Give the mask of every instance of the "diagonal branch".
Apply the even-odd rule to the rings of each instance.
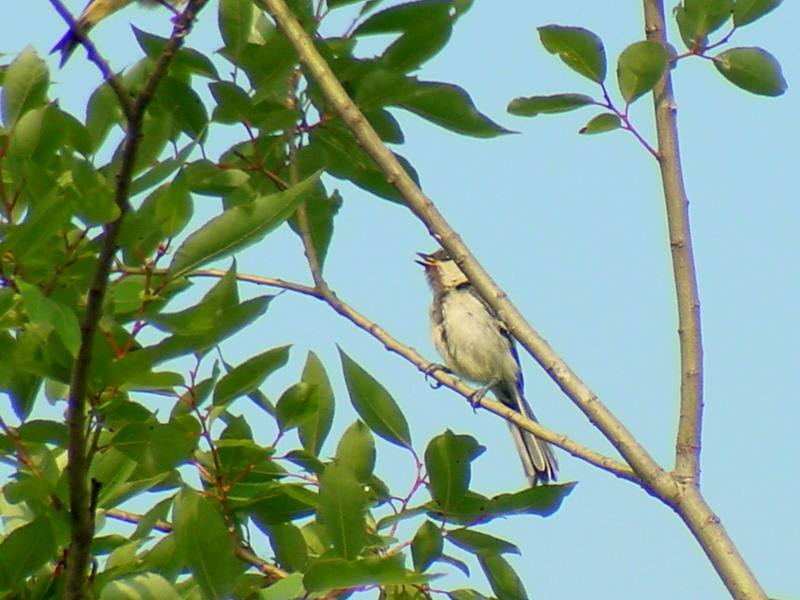
[[[618,450],[649,489],[665,497],[674,497],[678,491],[673,478],[661,468],[625,427],[599,400],[596,395],[569,367],[528,323],[472,255],[457,234],[409,176],[391,151],[385,146],[367,120],[345,91],[315,47],[311,39],[288,8],[284,0],[263,0],[263,4],[297,52],[301,61],[326,98],[350,129],[360,144],[381,169],[389,182],[398,190],[413,213],[425,224],[432,236],[439,241],[462,268],[480,294],[505,322],[513,334],[565,393],[586,415]]]
[[[71,377],[68,399],[67,420],[69,434],[68,451],[68,484],[70,499],[71,538],[66,571],[66,597],[70,600],[83,600],[87,595],[88,571],[92,541],[94,534],[93,498],[87,480],[91,460],[87,445],[87,399],[89,384],[89,376],[93,355],[92,349],[102,310],[113,259],[117,249],[117,242],[124,219],[130,209],[130,185],[141,137],[144,115],[159,82],[165,75],[171,60],[187,33],[198,11],[206,4],[207,0],[191,0],[174,25],[173,32],[145,85],[130,107],[125,138],[123,142],[122,159],[116,182],[115,200],[120,212],[119,218],[105,226],[99,255],[88,294],[85,312],[80,327],[80,345]]]

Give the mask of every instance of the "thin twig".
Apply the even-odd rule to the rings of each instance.
[[[129,210],[130,185],[141,137],[141,131],[144,115],[159,82],[166,74],[170,61],[181,44],[196,14],[208,0],[191,0],[174,25],[173,32],[145,85],[130,107],[120,167],[116,180],[115,201],[120,213],[118,218],[104,227],[104,233],[80,329],[81,339],[71,378],[68,399],[67,422],[69,435],[68,450],[68,485],[70,497],[71,538],[66,571],[66,597],[70,600],[83,600],[86,596],[87,579],[90,561],[91,544],[94,534],[94,518],[91,510],[92,498],[87,479],[90,461],[87,451],[87,397],[94,339],[98,326],[119,235],[125,217]]]

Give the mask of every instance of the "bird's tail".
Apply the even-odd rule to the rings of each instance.
[[[509,422],[510,430],[521,459],[526,476],[532,486],[542,483],[544,484],[555,481],[558,467],[557,461],[549,444],[530,433]],[[515,409],[528,418],[538,422],[525,398],[515,390],[511,398],[503,398],[503,402]]]

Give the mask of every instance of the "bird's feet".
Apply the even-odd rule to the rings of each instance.
[[[423,371],[426,380],[432,389],[438,389],[443,384],[431,376],[436,371],[442,371],[451,375],[453,371],[446,366],[442,364],[436,363],[432,363]]]

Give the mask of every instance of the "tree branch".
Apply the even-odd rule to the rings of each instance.
[[[677,492],[677,487],[672,477],[659,466],[624,426],[529,324],[476,260],[457,234],[409,176],[391,151],[385,146],[367,120],[345,91],[283,0],[263,0],[263,4],[297,52],[301,61],[326,98],[351,130],[359,143],[374,160],[391,184],[398,190],[413,213],[425,224],[432,236],[441,243],[464,271],[480,294],[508,326],[512,333],[564,392],[586,415],[617,449],[647,486],[661,495],[674,498]]]
[[[680,162],[675,101],[672,88],[671,74],[668,68],[654,89],[654,105],[660,167],[666,208],[678,308],[681,367],[681,394],[679,423],[676,444],[676,463],[674,475],[681,488],[678,498],[670,503],[695,536],[733,597],[739,599],[766,599],[765,593],[728,535],[720,520],[711,510],[699,490],[703,395],[702,346],[699,299],[688,211],[689,204],[685,189]],[[668,47],[663,0],[643,0],[646,37]]]
[[[91,545],[94,534],[94,517],[92,509],[92,496],[87,481],[90,459],[87,453],[87,400],[93,343],[100,318],[113,258],[117,250],[117,240],[125,217],[129,211],[130,184],[140,141],[142,124],[145,112],[159,82],[164,76],[171,60],[186,35],[195,16],[208,0],[191,0],[174,25],[173,32],[143,89],[130,107],[120,169],[116,179],[115,200],[120,212],[119,218],[105,226],[102,243],[88,295],[85,313],[80,326],[80,345],[71,377],[68,399],[67,424],[69,433],[68,452],[68,484],[70,499],[71,538],[66,571],[66,597],[70,600],[83,600],[86,596]]]
[[[675,474],[679,480],[699,486],[703,393],[702,347],[699,298],[689,218],[689,203],[683,180],[679,149],[675,101],[673,93],[670,70],[668,70],[654,89],[654,105],[661,176],[665,201],[678,311],[678,327],[681,363],[681,394],[679,424],[676,445],[676,459]],[[644,4],[647,38],[667,46],[662,2],[646,0]]]

